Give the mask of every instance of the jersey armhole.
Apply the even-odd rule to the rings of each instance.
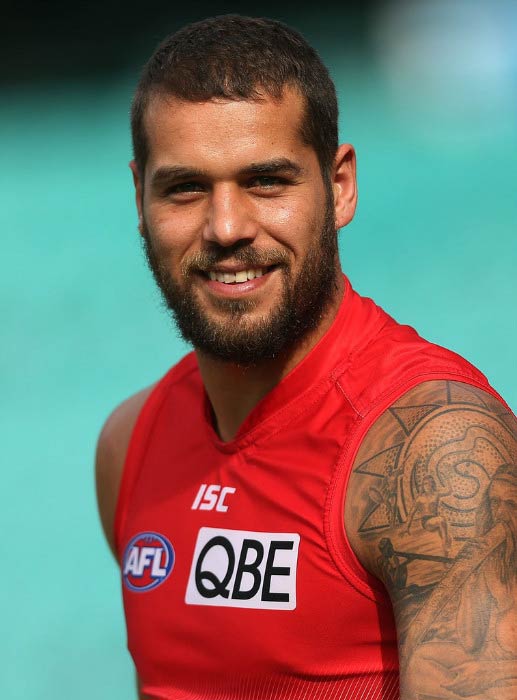
[[[350,437],[345,443],[335,468],[327,499],[325,517],[325,526],[327,546],[337,568],[350,585],[371,600],[378,602],[388,601],[388,594],[382,582],[362,565],[351,546],[344,524],[344,508],[346,492],[353,465],[363,438],[382,413],[407,392],[424,382],[440,380],[458,381],[483,390],[492,395],[506,406],[505,402],[480,374],[454,372],[436,370],[407,378],[384,394],[372,405],[366,414],[359,416],[355,429]]]
[[[121,560],[122,553],[120,549],[122,532],[126,518],[130,497],[137,480],[141,463],[147,448],[156,416],[167,394],[167,390],[171,380],[174,367],[162,377],[151,391],[140,410],[131,434],[124,462],[117,500],[114,523],[114,536],[115,548],[118,560]]]

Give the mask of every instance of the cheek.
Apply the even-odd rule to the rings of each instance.
[[[154,248],[159,255],[169,257],[180,256],[194,245],[198,237],[196,233],[196,227],[191,217],[185,216],[171,216],[171,214],[163,211],[152,211],[146,220],[150,238]]]
[[[261,209],[260,217],[266,225],[282,227],[297,225],[306,218],[304,203],[299,200],[290,199],[286,198],[281,201],[276,200],[265,201]]]
[[[325,201],[317,202],[310,195],[288,198],[282,201],[276,200],[267,201],[261,206],[260,217],[261,223],[266,230],[272,233],[281,242],[294,251],[305,249],[323,225],[325,209]]]

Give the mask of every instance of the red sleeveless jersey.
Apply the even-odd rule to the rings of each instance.
[[[158,383],[141,412],[131,440],[122,481],[116,517],[116,541],[121,563],[128,643],[145,693],[153,698],[180,700],[393,700],[399,696],[396,633],[389,599],[381,584],[361,567],[349,546],[343,526],[343,500],[349,473],[362,438],[375,419],[405,392],[423,381],[437,379],[459,380],[492,392],[482,374],[457,355],[421,339],[411,327],[399,325],[373,302],[354,293],[347,280],[344,298],[333,325],[311,352],[254,409],[231,442],[223,443],[212,428],[210,410],[194,354],[188,355]]]

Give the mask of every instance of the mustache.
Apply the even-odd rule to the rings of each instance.
[[[262,249],[260,251],[250,247],[237,249],[230,247],[203,251],[199,251],[183,261],[181,268],[182,273],[185,277],[193,272],[207,272],[219,263],[226,262],[243,264],[250,268],[260,267],[281,266],[286,266],[289,262],[289,257],[286,251],[275,249]]]

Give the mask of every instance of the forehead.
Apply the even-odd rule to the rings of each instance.
[[[303,142],[301,130],[305,102],[301,95],[293,89],[285,89],[280,99],[265,96],[258,100],[241,100],[213,99],[203,102],[190,102],[167,96],[156,96],[152,98],[145,114],[144,125],[148,146],[147,171],[173,163],[192,166],[205,170],[224,166],[237,168],[250,163],[280,157],[317,160],[313,149]]]

